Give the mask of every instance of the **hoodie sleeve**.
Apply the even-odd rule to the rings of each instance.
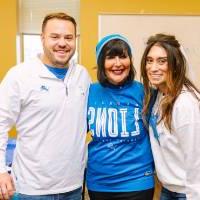
[[[200,199],[200,147],[199,149],[200,141],[200,102],[196,99],[188,92],[182,94],[176,103],[173,112],[173,119],[174,129],[179,139],[183,154],[184,154],[184,163],[186,171],[186,179],[185,183],[187,200],[193,200]]]
[[[12,68],[6,75],[2,81],[0,85],[0,173],[3,173],[7,171],[6,168],[6,150],[8,138],[8,132],[16,122],[19,112],[20,108],[19,91],[17,82],[16,73],[13,72],[16,71]]]

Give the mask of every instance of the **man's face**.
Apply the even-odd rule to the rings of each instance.
[[[44,55],[42,59],[44,63],[54,67],[61,68],[62,68],[67,66],[69,61],[74,54],[76,46],[76,40],[75,29],[74,25],[71,21],[56,19],[52,19],[47,22],[47,23],[45,28],[41,36],[42,46],[43,44]]]

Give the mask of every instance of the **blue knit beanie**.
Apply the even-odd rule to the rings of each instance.
[[[114,39],[118,39],[123,41],[127,43],[130,49],[131,52],[132,50],[131,45],[129,43],[127,39],[123,36],[119,34],[112,34],[108,35],[102,38],[98,43],[96,47],[96,59],[98,63],[99,56],[101,52],[101,51],[105,45],[105,44]]]

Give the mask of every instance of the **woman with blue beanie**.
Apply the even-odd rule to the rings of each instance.
[[[92,140],[89,144],[88,149],[87,180],[87,186],[91,200],[152,200],[154,191],[154,166],[148,133],[143,123],[142,116],[142,112],[144,93],[142,84],[134,80],[135,76],[135,71],[132,60],[132,49],[126,38],[117,34],[112,34],[105,37],[100,40],[96,47],[97,67],[97,76],[99,83],[91,84],[88,103],[88,123],[89,129],[92,135]]]

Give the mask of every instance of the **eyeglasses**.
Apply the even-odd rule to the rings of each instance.
[[[147,57],[146,60],[146,64],[150,65],[154,64],[154,61],[157,65],[161,66],[167,64],[168,60],[167,61],[167,57],[160,57],[154,60],[152,57]]]

